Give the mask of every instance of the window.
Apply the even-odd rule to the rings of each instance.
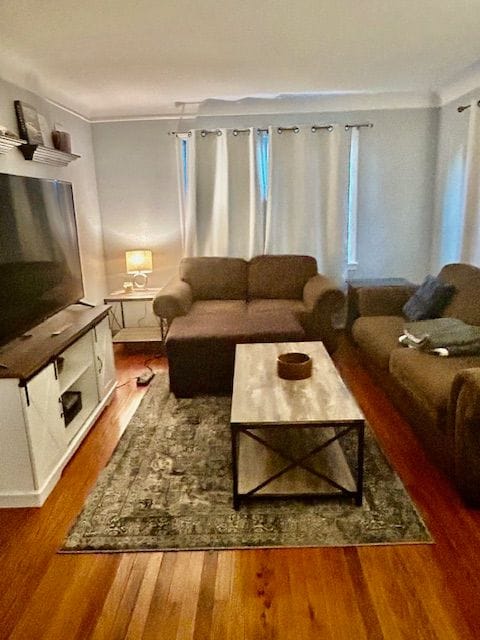
[[[188,149],[187,138],[183,138],[180,140],[181,144],[181,162],[182,170],[183,186],[184,194],[188,193],[187,192],[188,182],[188,174],[187,170],[188,162]]]
[[[268,133],[263,131],[259,133],[258,160],[258,172],[261,198],[264,204],[266,203],[268,195],[269,169],[269,138]]]
[[[358,162],[359,140],[359,129],[356,127],[351,129],[351,139],[349,159],[348,203],[347,218],[347,262],[348,268],[354,269],[357,265],[357,227],[358,205]]]

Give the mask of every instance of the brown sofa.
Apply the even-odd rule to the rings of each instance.
[[[200,392],[228,392],[232,386],[235,345],[244,342],[274,342],[308,340],[323,340],[329,352],[335,350],[337,335],[332,323],[332,314],[343,306],[344,295],[329,278],[317,273],[317,263],[313,257],[293,255],[263,255],[248,261],[236,258],[214,257],[183,258],[179,267],[179,276],[161,290],[153,304],[155,313],[168,321],[169,329],[166,341],[166,350],[169,361],[170,387],[177,396],[187,396]]]
[[[358,300],[360,316],[353,324],[352,336],[373,374],[386,389],[397,406],[405,414],[430,456],[453,480],[465,501],[472,505],[480,505],[480,356],[440,357],[401,346],[397,340],[402,333],[405,320],[402,315],[402,307],[414,290],[410,287],[377,287],[358,291]],[[458,318],[471,325],[480,325],[480,269],[466,264],[448,264],[439,273],[440,279],[455,286],[455,293],[440,316]]]

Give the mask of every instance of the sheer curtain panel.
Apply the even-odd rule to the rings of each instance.
[[[318,262],[319,271],[341,280],[346,268],[346,225],[348,170],[348,146],[346,138],[337,126],[331,131],[319,128],[314,132],[311,126],[296,127],[298,132],[269,127],[270,147],[269,184],[266,212],[266,228],[265,253],[281,254],[286,253],[304,254],[315,256]]]
[[[186,138],[186,148],[182,146],[181,140],[177,142],[177,158],[179,182],[179,197],[183,251],[185,256],[224,256],[251,257],[263,251],[263,210],[257,166],[257,159],[259,155],[259,142],[254,129],[238,130],[218,129],[212,132],[192,131],[190,136]]]
[[[463,226],[462,243],[460,257],[461,261],[480,266],[480,115],[478,106],[475,101],[469,110],[469,122],[464,182],[463,207]]]

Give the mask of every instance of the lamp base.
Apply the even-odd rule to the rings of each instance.
[[[137,289],[145,289],[147,284],[148,279],[146,274],[141,272],[140,272],[133,274],[133,282],[134,284]]]

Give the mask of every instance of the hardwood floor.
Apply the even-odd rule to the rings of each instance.
[[[145,392],[132,381],[117,390],[115,401],[108,407],[66,469],[57,487],[41,509],[0,510],[0,639],[20,640],[213,639],[217,640],[382,639],[478,639],[480,579],[480,511],[467,510],[447,482],[428,461],[409,428],[361,366],[349,344],[344,344],[336,355],[336,363],[360,403],[383,448],[411,494],[437,542],[433,545],[405,545],[351,548],[258,550],[202,552],[60,555],[56,553],[99,473],[108,461],[121,433]],[[142,371],[146,355],[117,352],[120,384]],[[164,359],[152,362],[154,369],[166,368]]]

